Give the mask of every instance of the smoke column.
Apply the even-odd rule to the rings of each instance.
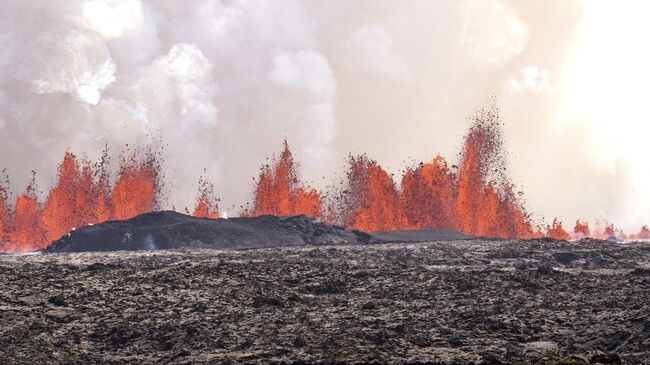
[[[196,183],[204,172],[224,201],[219,206],[233,214],[249,198],[259,167],[287,138],[302,166],[302,177],[318,189],[332,183],[323,177],[339,173],[348,152],[365,152],[395,174],[406,164],[432,159],[434,155],[456,156],[470,117],[493,93],[497,95],[505,124],[505,136],[514,181],[524,189],[530,210],[538,216],[558,216],[566,222],[606,217],[627,231],[635,231],[650,218],[641,208],[650,204],[650,190],[640,158],[618,145],[626,141],[641,142],[637,126],[647,124],[647,113],[642,115],[643,99],[609,97],[635,91],[623,81],[610,91],[607,83],[598,84],[598,75],[625,69],[641,82],[648,79],[645,58],[628,64],[613,58],[600,69],[584,69],[598,54],[592,35],[612,44],[647,34],[643,19],[601,35],[594,31],[618,16],[597,2],[567,1],[544,2],[495,0],[451,2],[336,1],[96,0],[1,1],[0,24],[0,167],[7,167],[14,195],[24,189],[33,168],[42,191],[52,184],[58,164],[67,149],[98,160],[105,144],[115,153],[124,147],[162,141],[169,189],[169,207],[191,206],[196,198]],[[622,12],[643,14],[640,3],[621,5]],[[627,124],[612,136],[619,109]],[[612,102],[603,114],[584,106]],[[626,59],[638,59],[634,50],[618,49]],[[601,87],[601,93],[586,94],[582,91]],[[645,48],[645,42],[631,42]]]

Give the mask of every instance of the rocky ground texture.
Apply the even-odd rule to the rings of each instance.
[[[500,363],[563,364],[611,363],[650,364],[650,243],[612,243],[590,240],[576,242],[462,240],[430,243],[280,247],[235,251],[204,249],[125,252],[63,253],[0,257],[0,364],[80,363],[203,363],[244,362],[411,363],[415,362],[496,364]]]
[[[393,242],[426,242],[470,238],[458,232],[442,229],[428,229],[382,232],[371,234],[324,223],[304,215],[294,215],[279,217],[268,215],[256,217],[238,217],[226,219],[199,218],[172,211],[157,211],[139,215],[127,220],[109,221],[94,225],[89,225],[73,230],[51,244],[45,252],[73,252],[158,250],[163,249],[197,249],[201,248],[220,249],[245,249],[287,246],[388,243]]]

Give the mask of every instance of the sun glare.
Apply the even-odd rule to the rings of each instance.
[[[84,15],[91,28],[98,32],[106,38],[113,38],[121,36],[125,32],[134,29],[141,23],[142,19],[140,4],[138,1],[128,0],[91,0],[84,3],[83,10]]]
[[[632,182],[643,191],[650,180],[650,171],[647,167],[648,159],[647,141],[650,134],[650,114],[646,109],[648,105],[648,87],[650,80],[650,48],[646,38],[650,31],[650,22],[646,21],[650,10],[650,2],[641,1],[619,2],[597,1],[585,1],[583,19],[565,80],[565,89],[563,115],[561,119],[563,123],[574,123],[584,126],[585,138],[589,138],[594,156],[608,172],[613,174],[622,168],[629,171]]]

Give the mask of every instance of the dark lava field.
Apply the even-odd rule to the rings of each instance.
[[[60,253],[0,257],[0,364],[186,363],[362,363],[366,362],[391,363],[497,364],[501,363],[566,364],[611,363],[650,364],[650,243],[613,243],[591,240],[577,242],[456,240],[429,243],[278,247],[233,251],[207,249],[116,252]]]

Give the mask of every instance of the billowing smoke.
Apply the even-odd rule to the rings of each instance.
[[[595,151],[589,124],[572,116],[565,106],[575,44],[579,38],[585,10],[582,2],[564,1],[551,2],[491,0],[472,0],[460,2],[410,1],[359,1],[79,0],[3,1],[0,17],[0,166],[8,168],[14,193],[22,190],[33,168],[42,189],[52,184],[56,166],[68,147],[95,160],[106,143],[115,154],[125,146],[163,141],[171,206],[191,206],[195,198],[197,182],[205,168],[224,202],[221,206],[232,213],[247,200],[259,167],[271,153],[279,151],[283,138],[287,137],[308,181],[318,188],[331,184],[327,177],[337,172],[347,152],[365,152],[396,173],[406,162],[428,160],[439,152],[454,161],[472,113],[494,93],[501,104],[513,178],[525,190],[530,209],[538,216],[561,216],[570,226],[576,218],[607,217],[632,232],[650,216],[629,212],[629,202],[648,205],[650,195],[629,180],[633,166],[614,150],[605,164]]]

